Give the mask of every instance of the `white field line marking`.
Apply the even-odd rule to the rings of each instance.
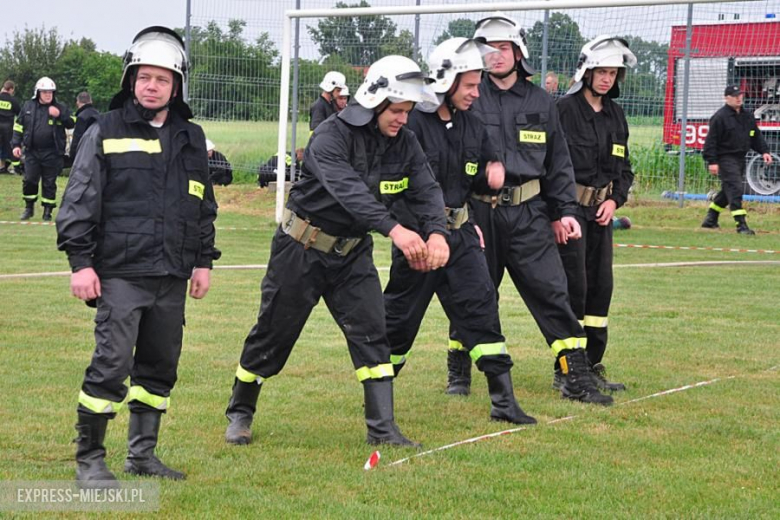
[[[528,429],[527,425],[467,439],[422,452],[390,463],[387,467],[398,465],[420,457],[459,446],[514,433]],[[717,378],[662,391],[649,395],[618,403],[618,405],[626,405],[691,389],[713,384],[719,381],[733,379],[738,376],[730,376],[723,378]],[[573,415],[551,420],[545,424],[550,425],[573,420],[579,417],[579,415]],[[768,370],[773,370],[778,367],[774,367]]]
[[[768,260],[766,261],[712,261],[690,262],[653,263],[641,264],[618,264],[612,266],[615,268],[648,268],[681,267],[718,266],[739,264],[744,265],[780,265],[780,261]],[[68,271],[62,271],[60,272],[24,273],[0,275],[0,280],[7,279],[61,276],[66,276],[72,274]],[[247,264],[245,265],[234,265],[214,266],[214,270],[260,270],[267,269],[267,264]],[[389,271],[389,267],[380,266],[376,268],[379,271]]]

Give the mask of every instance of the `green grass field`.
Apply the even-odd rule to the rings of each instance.
[[[552,357],[513,286],[502,286],[501,317],[515,367],[512,373],[518,401],[540,424],[515,433],[427,455],[390,468],[389,463],[416,453],[404,448],[382,448],[379,467],[367,473],[362,466],[373,449],[365,444],[361,387],[356,381],[343,338],[323,304],[316,308],[282,374],[267,381],[260,396],[252,446],[235,447],[224,444],[224,412],[242,343],[256,316],[263,269],[215,269],[211,293],[202,301],[190,300],[178,382],[163,426],[158,453],[165,462],[189,475],[185,482],[161,482],[160,518],[523,518],[777,518],[780,455],[780,316],[777,293],[780,282],[780,254],[689,250],[615,249],[616,285],[606,363],[613,379],[626,383],[629,391],[616,395],[616,406],[605,409],[562,400],[551,388]],[[0,479],[5,481],[70,480],[74,475],[75,405],[81,381],[93,349],[93,311],[70,296],[67,276],[0,278],[0,379],[3,391],[0,419]],[[403,431],[429,449],[511,427],[488,421],[489,405],[485,381],[476,370],[472,396],[457,399],[444,395],[447,323],[439,306],[433,302],[409,362],[396,383],[396,418]],[[616,232],[617,243],[780,251],[780,209],[748,205],[750,223],[759,233],[754,237],[739,237],[730,226],[712,233],[698,228],[705,206],[689,205],[683,208],[643,199],[618,212],[634,221],[632,230]],[[219,267],[267,263],[272,230],[273,194],[247,184],[216,188],[220,208],[217,241],[224,254]],[[0,251],[3,275],[67,271],[65,256],[56,251],[53,226],[19,225],[15,220],[22,208],[19,177],[0,176]],[[125,455],[127,412],[110,424],[107,442],[109,467],[120,473]],[[636,267],[636,263],[775,261],[775,264],[725,264],[700,266]],[[389,266],[389,241],[378,237],[375,255],[378,267]],[[716,379],[712,384],[645,400],[633,401],[662,391]],[[137,514],[113,514],[117,518],[141,517]]]

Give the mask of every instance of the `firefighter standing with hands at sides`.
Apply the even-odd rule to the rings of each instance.
[[[510,372],[512,365],[500,327],[496,296],[475,226],[469,221],[467,204],[476,176],[486,177],[489,186],[496,189],[503,186],[504,170],[482,123],[468,109],[478,96],[482,70],[489,70],[492,56],[498,53],[490,47],[467,38],[452,38],[438,45],[431,54],[428,64],[438,98],[429,108],[419,104],[410,116],[409,127],[418,138],[443,192],[448,221],[450,256],[449,261],[443,269],[427,272],[416,270],[409,265],[402,252],[394,247],[390,279],[384,291],[388,333],[396,376],[404,365],[432,296],[436,293],[448,317],[457,324],[464,347],[481,371],[485,373],[492,405],[490,419],[518,424],[532,424],[537,421],[523,412],[515,399]],[[393,208],[393,212],[406,227],[417,229],[415,217],[400,200]]]
[[[121,90],[112,100],[109,113],[102,114],[83,136],[57,218],[58,248],[66,252],[72,269],[71,291],[78,299],[96,303],[95,352],[86,371],[78,401],[77,479],[82,487],[115,487],[115,477],[106,467],[104,440],[108,423],[127,401],[130,413],[125,473],[180,479],[185,475],[166,466],[155,455],[161,418],[169,406],[170,394],[176,380],[181,347],[188,278],[190,297],[202,299],[209,289],[211,263],[221,255],[214,245],[217,207],[209,178],[205,135],[200,127],[188,121],[193,115],[181,97],[189,68],[182,40],[174,31],[163,27],[149,27],[138,34],[125,54]],[[123,382],[130,376],[130,391]]]
[[[552,207],[569,240],[579,239],[581,231],[575,216],[578,212],[571,162],[552,97],[526,79],[534,72],[529,64],[524,32],[515,21],[499,13],[477,22],[474,38],[499,50],[495,65],[483,78],[472,109],[482,120],[506,170],[504,186],[495,191],[486,183],[476,183],[471,203],[475,221],[484,234],[486,258],[495,287],[499,287],[506,269],[565,373],[565,382],[561,389],[562,397],[589,403],[608,405],[613,401],[610,396],[601,394],[592,382],[585,352],[586,340],[584,331],[571,309],[568,298],[565,273],[553,237],[547,203]],[[452,332],[450,356],[461,353],[460,375],[466,387],[468,382],[469,358],[457,350],[459,337],[456,323]],[[453,374],[454,363],[449,363],[451,381]]]
[[[737,85],[726,86],[724,94],[726,104],[714,114],[709,122],[709,129],[702,152],[705,161],[708,165],[708,171],[713,175],[720,176],[721,188],[710,205],[701,227],[706,228],[719,228],[718,221],[720,213],[728,207],[736,223],[737,234],[754,235],[754,231],[749,228],[746,221],[746,211],[742,206],[743,187],[745,176],[745,155],[752,149],[761,155],[766,166],[773,162],[766,142],[757,126],[753,113],[743,108],[744,94]]]
[[[64,166],[64,156],[67,139],[65,129],[73,128],[75,124],[67,107],[56,101],[55,97],[56,85],[49,77],[42,77],[36,83],[33,98],[24,104],[14,126],[12,145],[14,158],[22,158],[22,148],[25,153],[25,164],[23,182],[23,197],[26,207],[19,220],[29,220],[34,214],[34,204],[38,200],[39,182],[41,183],[41,201],[43,208],[42,221],[51,221],[53,209],[56,205],[56,181]]]
[[[346,77],[342,73],[335,71],[328,71],[319,86],[322,91],[321,95],[317,99],[310,108],[310,131],[314,131],[323,121],[333,114],[339,111],[337,107],[337,101],[341,90],[347,88],[346,81]]]
[[[443,198],[416,137],[404,126],[415,103],[422,101],[428,81],[416,63],[403,56],[387,56],[372,64],[352,104],[317,127],[305,151],[301,179],[292,186],[283,219],[274,237],[267,272],[261,286],[262,300],[257,321],[245,341],[226,414],[229,423],[225,437],[230,444],[249,444],[252,435],[251,426],[262,383],[282,370],[312,309],[322,297],[344,334],[358,380],[363,384],[368,443],[418,446],[401,434],[393,416],[393,372],[385,324],[385,310],[379,278],[372,257],[373,244],[370,229],[389,237],[414,269],[436,269],[445,265],[449,254]],[[420,224],[421,234],[404,227],[392,216],[387,207],[402,200]]]
[[[602,391],[626,390],[624,384],[608,382],[602,362],[608,339],[608,315],[613,289],[613,217],[616,209],[625,204],[633,178],[628,147],[629,129],[623,110],[614,100],[620,95],[619,83],[624,80],[628,67],[634,67],[637,61],[625,40],[608,36],[600,36],[585,44],[581,52],[573,84],[565,96],[557,102],[561,124],[567,141],[574,170],[578,202],[582,213],[576,216],[582,230],[582,239],[568,240],[566,231],[559,221],[553,221],[552,227],[567,276],[572,310],[583,325],[588,338],[586,352],[595,385]],[[553,386],[558,390],[564,385],[564,379],[560,367],[556,365]]]
[[[14,97],[15,89],[15,83],[10,80],[5,80],[0,89],[0,174],[5,173],[10,173],[9,168],[18,164],[13,155],[11,145],[14,122],[21,109],[18,100]]]

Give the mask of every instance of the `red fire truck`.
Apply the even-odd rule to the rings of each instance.
[[[775,162],[780,163],[780,21],[770,20],[756,22],[723,22],[693,25],[692,31],[687,124],[685,131],[681,131],[685,61],[686,25],[673,26],[668,55],[668,70],[665,96],[663,138],[665,145],[670,149],[675,145],[679,146],[682,134],[688,149],[701,150],[707,134],[709,118],[723,105],[723,91],[728,84],[738,84],[745,93],[744,107],[754,112],[759,126],[773,153]],[[766,168],[758,155],[750,153],[747,158],[747,191],[761,195],[780,195],[780,168],[777,163]]]

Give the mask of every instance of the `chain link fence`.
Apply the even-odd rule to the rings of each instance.
[[[526,28],[532,65],[539,71],[532,79],[537,84],[543,83],[546,72],[553,72],[559,81],[558,96],[563,94],[575,69],[582,44],[601,34],[625,37],[638,59],[638,66],[628,74],[619,99],[629,119],[631,156],[636,174],[633,196],[674,200],[683,192],[686,198],[704,198],[719,182],[707,173],[700,152],[711,115],[722,105],[725,85],[738,84],[745,92],[745,106],[756,114],[763,133],[780,164],[780,22],[780,0],[736,2],[505,12]],[[280,59],[285,10],[369,6],[366,1],[335,4],[328,0],[189,0],[189,46],[192,63],[189,100],[208,136],[230,160],[240,180],[254,181],[259,170],[275,154],[280,93]],[[328,70],[343,72],[352,93],[362,81],[364,71],[373,61],[387,54],[402,54],[422,63],[434,46],[450,36],[473,36],[475,22],[491,13],[472,13],[310,18],[294,20],[292,80],[291,117],[294,121],[295,148],[304,146],[308,137],[309,107],[321,93],[318,85]],[[767,167],[751,153],[747,159],[746,199],[763,203],[780,202],[780,174],[776,166]],[[420,5],[423,0],[372,0],[370,7]],[[463,2],[437,1],[437,5]]]

